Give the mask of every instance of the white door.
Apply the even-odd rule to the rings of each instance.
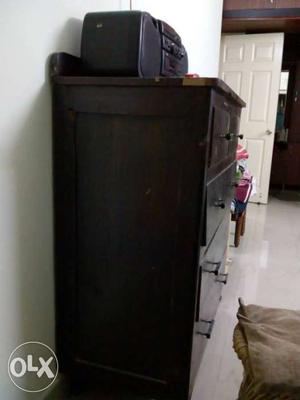
[[[250,34],[228,35],[222,36],[220,60],[220,76],[247,104],[246,108],[242,110],[240,133],[244,135],[243,143],[249,153],[248,167],[257,182],[257,194],[249,199],[254,202],[267,204],[274,140],[277,108],[284,37],[284,33],[273,33],[271,34]]]

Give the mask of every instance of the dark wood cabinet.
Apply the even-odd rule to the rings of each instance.
[[[259,9],[274,8],[276,0],[224,0],[223,5],[224,10],[236,10],[255,9]]]
[[[252,33],[277,32],[294,33],[300,33],[300,0],[224,0],[223,7],[223,11],[222,32],[231,33],[235,32]]]
[[[244,10],[257,9],[257,10],[261,9],[284,8],[282,9],[289,8],[296,8],[300,7],[300,0],[224,0],[223,4],[223,8],[225,11],[232,10]]]
[[[272,188],[278,188],[299,189],[300,185],[300,95],[300,44],[299,35],[285,35],[282,70],[289,71],[289,80],[286,101],[286,105],[284,119],[284,127],[288,129],[287,142],[280,142],[276,135],[274,147],[270,182]]]
[[[295,189],[299,189],[300,185],[300,143],[292,143],[287,144],[283,149],[280,145],[275,144],[273,152],[273,156],[271,174],[271,186],[275,187]]]
[[[276,8],[299,8],[300,6],[300,0],[275,0],[275,4]]]
[[[234,130],[238,130],[238,118],[243,102],[219,79],[193,79],[165,78],[153,79],[68,76],[59,66],[61,59],[55,55],[52,64],[53,104],[53,140],[55,203],[56,324],[58,356],[62,371],[80,380],[88,369],[99,383],[112,379],[113,386],[124,385],[133,393],[140,389],[150,398],[168,398],[184,400],[189,397],[205,345],[210,335],[224,279],[224,255],[226,247],[235,165],[236,136],[226,137],[231,121],[231,115],[235,115]],[[226,110],[224,118],[214,111],[216,102]]]
[[[287,127],[289,128],[288,141],[290,144],[295,143],[300,143],[300,45],[296,52],[298,60],[295,64],[294,76],[293,87],[290,88],[290,93],[288,93],[288,98],[290,98],[290,102],[289,119]]]

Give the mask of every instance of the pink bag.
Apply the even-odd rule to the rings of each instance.
[[[236,189],[235,196],[236,199],[241,202],[246,203],[248,202],[252,189],[252,179],[251,175],[248,179],[248,177],[244,177],[240,180],[239,184]]]

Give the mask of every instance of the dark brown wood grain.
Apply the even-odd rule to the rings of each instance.
[[[270,33],[275,32],[296,33],[300,33],[300,16],[291,17],[271,18],[267,17],[261,18],[248,18],[244,17],[238,18],[224,18],[222,25],[222,32],[225,33],[243,32],[244,33]]]
[[[286,144],[275,144],[273,153],[273,157],[271,173],[271,186],[290,187],[300,187],[300,122],[300,97],[296,94],[300,94],[300,42],[299,35],[292,34],[285,36],[285,40],[283,56],[283,63],[282,70],[289,70],[289,80],[285,116],[285,126],[288,130],[288,140]]]
[[[228,241],[224,228],[212,239],[225,220],[229,220],[233,164],[237,140],[222,148],[224,141],[208,146],[213,137],[226,131],[228,123],[235,130],[243,102],[220,80],[203,78],[199,80],[165,79],[151,80],[127,78],[112,78],[63,76],[52,74],[54,128],[53,133],[55,202],[55,250],[57,329],[58,356],[64,373],[70,377],[74,387],[86,388],[98,381],[98,390],[103,381],[117,387],[127,387],[132,396],[142,392],[145,398],[163,398],[177,400],[185,400],[189,398],[207,339],[199,334],[196,314],[214,319],[219,298],[219,284],[201,288],[201,268],[202,254],[217,254],[220,259]],[[217,99],[225,108],[229,120],[220,117],[213,111]],[[214,146],[219,148],[218,157],[212,157],[208,167],[209,150],[214,152]],[[209,294],[210,301],[201,300],[201,291]],[[216,204],[224,196],[224,207]],[[235,122],[229,122],[235,115]]]
[[[300,0],[274,0],[273,2],[265,0],[261,1],[224,0],[224,6],[222,26],[222,32],[242,32],[251,33],[274,32],[284,32],[289,33],[300,32]]]
[[[298,54],[298,59],[295,66],[294,85],[290,89],[290,98],[291,102],[290,109],[290,116],[288,128],[289,128],[289,134],[288,139],[289,143],[300,143],[300,54]],[[299,185],[300,183],[300,169],[299,171]]]
[[[296,8],[300,8],[300,0],[224,0],[223,7],[224,11],[233,10],[245,10],[254,9],[258,10],[263,9],[271,9],[278,8],[276,9]]]
[[[284,187],[299,188],[300,184],[300,143],[291,143],[285,148],[281,148],[275,144],[273,156],[271,175],[271,186],[278,186],[282,189]]]
[[[275,2],[276,0],[273,1],[269,0],[224,0],[223,5],[223,9],[227,11],[228,10],[232,10],[253,9],[257,9],[274,8],[275,6]]]
[[[300,8],[300,0],[275,0],[275,7],[278,8]]]

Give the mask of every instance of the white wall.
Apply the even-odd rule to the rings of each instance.
[[[217,77],[219,68],[219,56],[221,31],[223,0],[132,0],[132,8],[136,10],[148,11],[156,18],[164,20],[172,26],[180,35],[187,50],[189,58],[189,72],[196,73],[203,77]]]
[[[53,257],[52,222],[51,130],[51,99],[48,78],[47,59],[50,53],[58,51],[66,51],[75,54],[79,52],[81,21],[85,13],[89,11],[119,9],[123,6],[129,7],[128,0],[0,0],[0,102],[1,106],[0,121],[0,318],[0,398],[7,400],[26,399],[25,393],[14,387],[8,378],[7,369],[7,361],[11,350],[21,343],[28,340],[38,340],[53,346],[54,341]]]

